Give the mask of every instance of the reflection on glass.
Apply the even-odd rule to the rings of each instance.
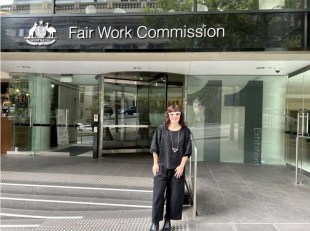
[[[191,129],[197,142],[199,157],[200,160],[209,161],[247,163],[251,163],[284,164],[284,136],[283,132],[285,124],[284,117],[285,100],[284,102],[286,80],[285,76],[275,79],[268,76],[259,77],[245,76],[239,77],[199,76],[188,76],[187,109],[187,122]]]
[[[69,13],[95,14],[98,13],[113,13],[117,14],[130,13],[150,13],[165,12],[169,13],[190,12],[196,11],[200,12],[213,11],[259,10],[264,10],[299,9],[306,8],[304,4],[304,0],[276,0],[272,1],[268,0],[258,0],[236,1],[212,0],[160,0],[140,1],[120,0],[116,1],[112,0],[83,0],[79,1],[71,0],[55,0],[55,12],[60,14]],[[2,0],[1,9],[2,14],[8,13],[11,14],[28,14],[45,13],[49,14],[54,12],[53,5],[53,0]],[[307,0],[307,7],[309,9],[310,2],[309,0]]]
[[[53,0],[1,0],[1,14],[6,14],[4,13],[13,14],[51,14],[52,12],[52,4]]]
[[[118,84],[104,83],[104,120],[103,125],[104,129],[103,134],[103,150],[123,148],[131,149],[146,146],[147,142],[147,137],[141,129],[144,124],[147,127],[147,121],[143,121],[143,119],[148,119],[141,116],[145,114],[143,110],[143,92],[140,90],[141,96],[138,96],[137,85],[133,84]]]
[[[307,124],[307,113],[309,113],[310,105],[309,88],[310,90],[310,71],[304,73],[294,76],[288,79],[287,93],[286,98],[287,109],[286,132],[286,163],[292,166],[295,166],[296,156],[296,139],[297,131],[302,137],[298,139],[298,150],[299,162],[297,166],[310,173],[310,138],[309,133],[310,125],[310,118]],[[302,114],[304,114],[304,120],[302,123]],[[298,119],[298,115],[300,116]]]
[[[12,150],[19,151],[35,151],[31,140],[34,135],[34,130],[32,127],[33,112],[34,102],[33,102],[35,97],[33,93],[34,85],[34,76],[24,77],[26,76],[15,74],[17,75],[13,75],[10,81],[8,91],[9,96],[8,111],[8,116],[12,119],[13,123],[12,132],[13,136],[12,143]]]

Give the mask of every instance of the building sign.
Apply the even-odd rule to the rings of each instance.
[[[27,37],[24,37],[27,43],[31,45],[40,45],[38,46],[46,45],[50,45],[56,42],[57,37],[54,37],[56,32],[56,30],[54,27],[50,27],[48,22],[44,24],[42,20],[40,20],[39,23],[35,22],[34,21],[34,25],[29,29]]]
[[[68,51],[107,52],[155,51],[163,51],[167,52],[182,51],[263,51],[267,49],[299,50],[304,48],[305,30],[304,12],[279,13],[268,13],[264,12],[246,13],[227,13],[209,14],[211,13],[180,15],[176,14],[162,15],[108,15],[96,16],[58,15],[39,17],[35,15],[17,16],[1,16],[1,51],[20,51],[25,50],[30,51],[47,50]],[[293,26],[287,22],[294,22]]]
[[[110,26],[98,27],[93,29],[88,27],[82,28],[75,26],[69,27],[69,37],[71,40],[74,36],[79,39],[91,39],[96,37],[102,39],[133,39],[135,36],[140,39],[152,39],[165,38],[169,39],[174,38],[203,38],[210,37],[208,38],[219,37],[225,37],[225,29],[221,27],[211,27],[209,28],[204,24],[201,25],[203,26],[195,28],[189,27],[189,28],[185,25],[181,28],[160,28],[154,29],[143,25],[136,28],[136,29],[126,26],[120,29]]]
[[[252,161],[253,159],[253,164],[260,164],[261,162],[261,154],[262,136],[262,129],[261,127],[259,128],[254,128],[253,134],[254,132],[253,143],[253,154]]]

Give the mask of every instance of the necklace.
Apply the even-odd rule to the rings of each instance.
[[[178,142],[176,148],[174,148],[172,137],[172,134],[170,130],[168,131],[170,131],[171,143],[173,152],[177,152],[178,151],[179,141],[179,130],[178,133]]]

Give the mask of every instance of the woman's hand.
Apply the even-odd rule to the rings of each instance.
[[[183,174],[184,170],[184,167],[181,165],[179,165],[175,170],[175,176],[176,178],[180,178]]]
[[[158,163],[154,163],[153,165],[152,172],[153,170],[153,175],[156,176],[159,171],[159,164]]]

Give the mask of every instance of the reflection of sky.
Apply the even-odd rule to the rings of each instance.
[[[29,3],[39,3],[45,1],[47,0],[45,0],[0,0],[0,5],[9,5],[14,3],[12,2],[16,3],[20,3],[22,4]],[[74,0],[56,0],[56,4],[59,3],[73,3],[76,1]],[[79,2],[95,2],[92,0],[82,0]],[[50,0],[48,0],[48,1],[52,1]]]
[[[13,0],[0,0],[0,5],[9,5],[13,3]]]

